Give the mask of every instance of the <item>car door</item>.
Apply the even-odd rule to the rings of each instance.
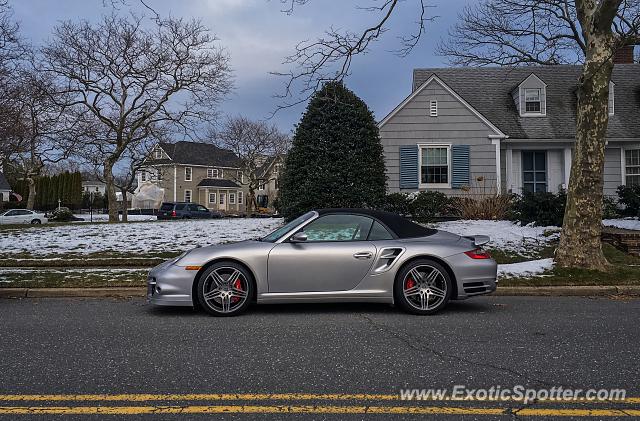
[[[199,219],[200,218],[209,218],[211,217],[211,213],[210,212],[207,208],[201,205],[198,205],[196,206],[197,210]]]
[[[313,292],[344,291],[352,289],[366,276],[370,269],[376,253],[376,249],[372,242],[366,240],[374,220],[365,216],[344,214],[323,215],[302,228],[308,239],[304,242],[295,242],[286,241],[276,245],[270,252],[268,260],[268,276],[269,292]]]
[[[38,219],[34,217],[34,213],[32,211],[26,210],[21,210],[20,212],[20,216],[21,220],[20,223],[31,223],[32,219]]]
[[[21,216],[19,210],[11,210],[4,214],[2,218],[2,223],[5,224],[17,224],[21,223]]]

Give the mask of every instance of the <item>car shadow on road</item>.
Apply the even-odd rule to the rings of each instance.
[[[244,315],[269,315],[284,314],[291,315],[302,314],[306,315],[313,314],[352,314],[356,313],[371,314],[405,314],[400,308],[391,305],[382,303],[289,303],[285,304],[274,304],[252,305]],[[445,315],[451,313],[474,313],[499,311],[497,307],[485,299],[469,301],[451,301],[444,310],[436,315]],[[144,306],[149,315],[163,317],[191,317],[208,316],[203,310],[196,310],[190,307],[149,306]]]

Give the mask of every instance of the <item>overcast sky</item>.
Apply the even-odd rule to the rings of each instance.
[[[235,91],[222,106],[222,112],[230,114],[242,114],[257,119],[267,118],[279,102],[273,95],[282,92],[283,79],[270,75],[268,71],[287,71],[287,67],[282,65],[284,58],[293,52],[296,44],[307,39],[314,39],[329,27],[360,30],[374,23],[380,16],[356,7],[377,3],[369,0],[311,0],[309,4],[297,7],[291,15],[282,12],[283,6],[279,0],[146,0],[160,15],[168,15],[200,18],[217,36],[230,55],[236,86]],[[401,3],[397,14],[393,16],[383,40],[373,45],[370,54],[356,58],[347,85],[369,105],[379,121],[410,92],[412,69],[416,67],[434,67],[446,65],[444,58],[434,55],[434,48],[438,40],[444,36],[465,4],[474,0],[426,0],[431,7],[427,12],[432,16],[438,16],[435,21],[427,23],[427,31],[421,42],[408,58],[399,58],[390,51],[399,48],[398,37],[413,29],[418,11],[417,0],[406,0]],[[15,17],[21,24],[23,35],[37,45],[47,40],[53,27],[63,20],[97,20],[103,14],[111,12],[101,0],[12,0]],[[288,132],[299,119],[304,108],[301,106],[278,112],[273,121],[283,130]],[[129,7],[139,12],[143,10],[138,0],[127,0]]]

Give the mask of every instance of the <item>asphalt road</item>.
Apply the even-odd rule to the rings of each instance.
[[[247,315],[234,318],[215,318],[183,308],[154,308],[140,300],[48,299],[0,300],[0,420],[99,419],[329,419],[481,419],[544,418],[583,419],[586,414],[609,420],[640,413],[640,399],[633,402],[535,402],[527,405],[511,401],[404,401],[397,399],[400,388],[447,388],[462,384],[472,389],[522,386],[535,389],[557,387],[582,389],[627,388],[627,397],[640,397],[640,301],[600,298],[488,297],[451,304],[447,311],[433,317],[408,316],[386,305],[286,305],[253,307]],[[78,415],[82,412],[113,411],[113,415]],[[60,406],[60,416],[44,412]],[[181,410],[190,413],[185,416],[166,413]]]

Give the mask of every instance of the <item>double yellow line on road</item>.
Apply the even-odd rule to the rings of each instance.
[[[640,409],[632,408],[617,409],[600,407],[595,409],[569,408],[544,408],[530,407],[521,409],[498,407],[454,406],[442,405],[444,401],[451,403],[460,401],[445,399],[425,401],[404,405],[361,405],[363,401],[385,402],[400,401],[400,396],[396,394],[320,394],[284,393],[282,394],[62,394],[0,395],[0,405],[17,402],[75,402],[79,403],[100,402],[191,402],[201,401],[225,403],[215,405],[93,406],[0,406],[0,415],[42,415],[46,414],[71,415],[106,414],[134,415],[149,414],[196,414],[245,413],[283,414],[288,413],[343,414],[373,414],[438,415],[508,415],[517,411],[518,416],[531,416],[558,417],[562,416],[583,417],[640,417]],[[340,405],[330,404],[298,405],[293,403],[301,401],[350,401],[357,404]],[[623,404],[640,404],[640,398],[629,398],[616,403]],[[282,404],[255,405],[255,401],[281,401]],[[227,404],[235,401],[247,401],[253,404]],[[565,404],[572,401],[561,402],[550,400],[544,403]],[[485,402],[506,402],[509,400],[479,400]],[[439,402],[437,406],[427,404]]]

